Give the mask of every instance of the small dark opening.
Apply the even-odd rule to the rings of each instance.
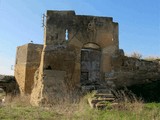
[[[48,70],[52,70],[51,66],[50,65],[45,69]]]

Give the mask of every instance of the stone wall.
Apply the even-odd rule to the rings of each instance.
[[[33,44],[30,43],[22,46],[17,47],[17,51],[15,67],[15,76],[16,80],[18,83],[21,94],[30,94],[33,86],[34,80],[34,74],[35,72],[38,68],[40,64],[41,55],[42,51],[43,45]]]
[[[25,82],[26,78],[25,80],[26,72],[26,67],[27,57],[27,53],[28,45],[25,45],[17,47],[16,61],[15,66],[15,70],[14,72],[15,78],[19,86],[20,93],[24,94],[25,90]]]
[[[47,11],[47,18],[45,36],[45,42],[46,46],[44,51],[46,52],[47,51],[52,52],[56,48],[62,47],[66,47],[67,49],[74,48],[74,51],[76,54],[75,58],[77,63],[79,62],[80,64],[80,58],[81,50],[84,46],[85,44],[90,43],[98,44],[102,52],[102,62],[101,67],[106,66],[104,70],[103,68],[102,71],[110,71],[110,67],[107,61],[109,61],[111,55],[115,53],[115,51],[119,49],[118,32],[118,23],[113,22],[111,17],[99,17],[93,16],[75,15],[74,11]],[[44,66],[42,67],[46,68],[48,65],[48,61],[51,57],[44,53]],[[65,39],[65,33],[67,29],[68,31],[68,36],[69,40],[67,42]]]
[[[156,61],[149,61],[141,59],[131,58],[133,57],[119,56],[113,56],[112,59],[112,71],[105,74],[105,79],[108,84],[112,87],[120,88],[120,87],[136,85],[137,84],[143,84],[150,83],[156,81],[160,81],[160,64],[158,60]]]
[[[44,46],[41,58],[41,63],[39,73],[36,78],[39,78],[36,81],[39,86],[35,86],[31,95],[31,103],[36,104],[44,99],[48,99],[49,95],[55,92],[49,90],[46,94],[46,90],[44,87],[48,84],[44,81],[48,81],[47,76],[45,73],[46,70],[65,72],[65,76],[64,79],[67,90],[73,90],[78,87],[80,87],[81,67],[81,50],[84,48],[91,49],[95,49],[95,46],[97,46],[101,52],[100,70],[101,74],[111,70],[110,61],[112,55],[119,49],[118,34],[118,23],[115,23],[111,17],[99,17],[93,16],[75,15],[75,11],[47,11],[46,18],[46,23],[44,39]],[[36,99],[35,95],[38,90],[39,94]],[[57,84],[54,82],[49,82],[54,86]],[[50,78],[49,81],[53,81]],[[67,36],[68,40],[65,39]],[[66,36],[66,31],[68,32]],[[38,87],[41,86],[42,88]]]

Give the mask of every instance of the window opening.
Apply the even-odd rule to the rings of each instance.
[[[69,37],[68,29],[66,29],[65,32],[65,40],[68,41]]]

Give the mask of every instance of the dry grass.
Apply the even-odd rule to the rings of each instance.
[[[11,96],[7,96],[6,102],[5,106],[1,107],[0,110],[0,119],[5,120],[13,120],[11,119],[20,120],[34,120],[32,119],[41,120],[91,120],[143,120],[141,119],[148,120],[159,120],[160,116],[160,104],[157,103],[145,104],[142,102],[144,101],[138,100],[131,101],[127,98],[122,98],[126,100],[127,101],[122,101],[116,106],[115,106],[110,110],[103,110],[91,109],[88,104],[87,101],[88,97],[92,97],[92,93],[89,93],[89,94],[85,96],[77,101],[72,103],[71,104],[70,99],[66,98],[62,103],[62,101],[57,103],[50,107],[32,107],[29,102],[30,96],[17,96],[15,97]],[[125,97],[127,96],[126,94]]]
[[[143,58],[148,61],[152,61],[159,60],[160,62],[160,57],[156,56],[150,56]]]
[[[125,54],[126,56],[134,58],[141,59],[142,58],[142,54],[141,54],[138,52],[134,52],[130,54]]]
[[[30,99],[30,95],[26,95],[22,96],[18,95],[17,96],[7,95],[5,101],[5,105],[10,106],[15,106],[13,105],[18,106],[31,106],[30,101],[29,103]]]

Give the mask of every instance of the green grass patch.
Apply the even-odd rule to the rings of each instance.
[[[80,103],[73,106],[75,107],[69,106],[68,105],[68,110],[70,111],[65,112],[64,109],[65,107],[60,108],[61,106],[57,108],[53,107],[54,108],[46,108],[40,107],[24,106],[8,105],[1,107],[0,108],[0,120],[159,120],[160,118],[160,103],[146,103],[148,104],[140,103],[124,103],[119,106],[116,108],[109,110],[103,110],[91,109],[88,104],[85,103],[87,102],[82,102],[84,103]],[[61,105],[64,106],[66,105]]]
[[[43,108],[37,107],[30,107],[32,106],[27,107],[23,107],[17,106],[19,107],[13,106],[15,107],[8,106],[4,106],[6,107],[1,107],[0,110],[0,120],[45,120],[56,119],[58,115],[59,118],[61,116],[59,115],[53,111],[47,110]]]

